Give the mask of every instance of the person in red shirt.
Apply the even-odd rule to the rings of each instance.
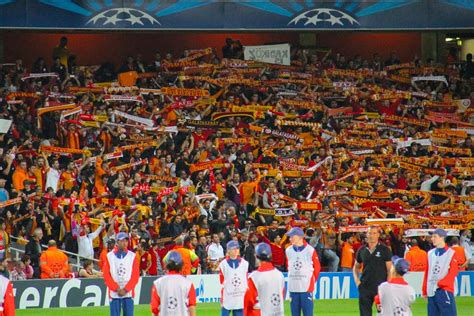
[[[383,115],[383,114],[388,115],[395,115],[400,105],[400,101],[399,99],[395,99],[393,100],[384,100],[378,103],[377,104],[377,109],[380,114]]]
[[[0,294],[2,302],[2,306],[0,308],[0,316],[15,316],[15,305],[13,292],[12,283],[6,278],[2,275],[0,275]]]
[[[161,258],[159,254],[158,243],[155,241],[152,242],[152,246],[148,251],[151,257],[151,266],[148,271],[148,275],[153,276],[162,275],[163,273]]]
[[[150,253],[148,251],[148,245],[144,241],[139,243],[136,253],[139,258],[140,262],[140,274],[143,276],[147,276],[152,265],[152,261]]]
[[[261,231],[261,241],[270,245],[272,253],[272,263],[275,267],[276,268],[281,271],[285,271],[285,265],[286,261],[285,250],[280,244],[281,240],[281,238],[278,234],[269,238],[265,235],[263,231]]]

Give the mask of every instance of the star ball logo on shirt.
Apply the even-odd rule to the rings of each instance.
[[[280,304],[281,300],[280,295],[277,293],[273,293],[271,296],[270,300],[272,305],[274,306],[278,306]]]
[[[238,287],[240,286],[242,282],[240,278],[236,275],[235,275],[232,280],[231,282],[233,286],[237,288]]]
[[[301,262],[298,258],[293,264],[293,267],[296,271],[300,271],[302,267],[303,263],[302,265],[302,260]]]
[[[171,297],[168,298],[167,306],[168,310],[172,311],[176,310],[178,305],[178,301],[176,297],[171,296]]]

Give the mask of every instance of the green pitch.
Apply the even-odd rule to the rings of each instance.
[[[51,309],[46,311],[43,309],[34,309],[17,311],[17,316],[83,316],[88,315],[92,316],[109,315],[109,309],[105,307],[79,307],[77,308]],[[315,301],[315,315],[347,315],[349,316],[358,315],[358,304],[357,300],[352,299],[350,300],[323,300]],[[458,316],[472,316],[474,309],[474,297],[456,297]],[[197,315],[216,316],[220,316],[220,305],[217,303],[202,303],[197,305]],[[413,315],[421,316],[426,315],[426,302],[422,299],[418,299],[413,306]],[[148,316],[151,314],[148,305],[135,306],[135,316]],[[285,315],[290,315],[289,304],[286,302],[285,307],[286,310]]]

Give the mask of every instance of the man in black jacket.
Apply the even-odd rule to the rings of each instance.
[[[31,260],[31,264],[34,270],[34,275],[33,273],[34,278],[39,278],[40,276],[40,272],[39,261],[42,251],[41,245],[41,241],[43,237],[43,233],[41,228],[36,228],[33,233],[32,238],[28,243],[25,248],[25,254],[29,256]]]
[[[249,262],[249,271],[247,272],[252,272],[257,269],[256,268],[256,261],[255,248],[258,242],[258,238],[256,234],[254,233],[250,233],[248,241],[248,245],[245,246],[244,255],[244,259]]]

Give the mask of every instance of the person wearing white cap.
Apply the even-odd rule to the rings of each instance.
[[[412,316],[411,305],[415,302],[416,298],[415,290],[402,278],[409,271],[410,263],[406,260],[395,255],[392,259],[392,266],[390,272],[391,277],[389,281],[382,283],[378,288],[378,294],[374,300],[377,307],[378,315],[383,316],[391,316],[395,315],[406,316]]]
[[[287,264],[288,270],[288,289],[290,293],[291,304],[290,302],[292,316],[298,316],[302,314],[305,316],[313,315],[313,310],[314,306],[313,299],[313,294],[320,271],[320,263],[317,253],[314,248],[309,245],[304,239],[304,233],[302,229],[298,227],[293,227],[286,235],[290,238],[291,246],[286,249]]]
[[[120,316],[123,308],[123,316],[133,316],[134,312],[134,304],[133,300],[135,287],[139,281],[140,267],[136,254],[128,250],[129,236],[126,232],[121,232],[116,235],[117,247],[108,253],[104,265],[104,281],[108,289],[110,300],[110,316]]]
[[[458,263],[456,259],[455,251],[447,246],[445,240],[447,233],[444,229],[438,228],[431,234],[431,240],[435,248],[428,252],[428,265],[424,275],[422,290],[423,297],[428,297],[428,316],[453,316],[457,315],[456,307],[454,297],[454,286],[456,277],[458,273]]]
[[[219,264],[219,272],[220,284],[223,286],[221,294],[221,316],[227,316],[231,314],[234,316],[243,316],[244,298],[247,287],[248,266],[249,266],[248,262],[239,256],[240,250],[240,246],[238,242],[234,240],[228,242],[226,247],[228,256]]]

